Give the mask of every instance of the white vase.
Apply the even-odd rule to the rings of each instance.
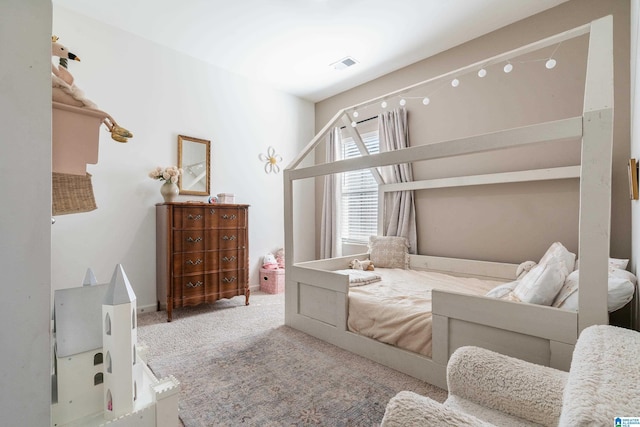
[[[165,202],[171,202],[175,201],[179,193],[179,187],[174,183],[166,182],[161,186],[160,190]]]

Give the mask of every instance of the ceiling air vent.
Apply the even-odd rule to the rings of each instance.
[[[346,57],[330,65],[336,70],[343,70],[356,64],[357,64],[357,61],[351,57]]]

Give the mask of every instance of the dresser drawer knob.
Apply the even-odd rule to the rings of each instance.
[[[235,281],[236,279],[236,277],[232,277],[234,276],[230,277],[225,277],[221,280],[226,283],[231,283]]]
[[[203,285],[203,282],[199,281],[198,280],[195,284],[191,282],[188,282],[186,285],[186,287],[190,288],[194,288],[199,287]]]
[[[211,208],[210,210],[210,214],[215,214],[216,210],[215,212],[215,209]]]
[[[196,243],[202,241],[202,237],[199,236],[195,238],[195,239],[191,237],[187,237],[186,240],[188,242],[192,243]]]
[[[202,263],[203,261],[201,259],[197,259],[194,261],[190,259],[186,261],[186,264],[193,265],[198,265]]]
[[[223,215],[222,216],[223,219],[228,219],[232,220],[237,218],[238,217],[234,214],[230,215],[225,214]]]
[[[198,214],[199,215],[195,215],[189,214],[188,217],[189,220],[199,221],[198,220],[202,219],[202,215]]]
[[[232,262],[236,260],[237,258],[238,257],[234,256],[229,257],[225,256],[221,259],[225,262]]]
[[[237,237],[234,235],[230,236],[224,235],[222,238],[222,240],[229,240],[231,241],[236,240]]]

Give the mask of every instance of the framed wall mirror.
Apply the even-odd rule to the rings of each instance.
[[[184,170],[178,181],[179,193],[189,195],[199,195],[208,196],[210,192],[210,142],[211,141],[182,135],[178,135],[178,167]]]

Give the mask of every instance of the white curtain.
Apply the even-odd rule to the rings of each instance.
[[[410,246],[409,253],[417,254],[417,239],[414,194],[411,190],[385,193],[383,217],[383,235],[388,236],[401,236],[407,238]],[[409,147],[407,113],[406,109],[402,108],[383,113],[379,117],[379,139],[381,152],[390,151]],[[380,168],[384,183],[397,183],[413,181],[411,165],[407,163]]]
[[[342,256],[340,225],[340,183],[338,174],[331,174],[324,177],[324,189],[322,213],[321,226],[320,249],[320,259]],[[340,133],[339,128],[335,128],[327,135],[326,148],[326,159],[327,163],[339,160],[339,152]]]

